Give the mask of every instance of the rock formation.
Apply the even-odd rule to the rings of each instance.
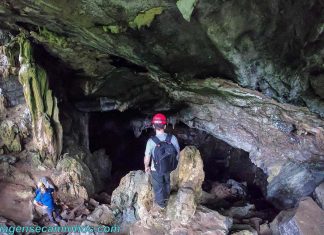
[[[271,225],[273,229],[274,234],[297,234],[303,235],[310,234],[319,235],[323,233],[323,228],[324,224],[323,220],[324,212],[311,198],[307,197],[300,201],[298,206],[294,209],[283,211],[278,215]]]
[[[41,153],[43,155],[47,155],[51,156],[53,161],[56,162],[58,156],[61,152],[62,148],[62,128],[59,119],[59,111],[57,105],[57,101],[49,87],[46,73],[44,69],[35,64],[30,43],[23,35],[19,39],[20,52],[19,57],[20,66],[19,75],[19,79],[24,88],[25,99],[31,114],[33,125],[33,135],[35,144]]]
[[[52,178],[55,184],[59,186],[59,192],[62,198],[66,198],[73,197],[74,199],[81,198],[87,200],[94,192],[94,180],[92,175],[87,165],[79,159],[75,157],[71,156],[64,156],[58,163],[56,167],[57,172],[53,174]]]
[[[178,168],[172,173],[173,185],[175,191],[171,194],[166,211],[164,216],[160,217],[155,217],[150,212],[153,202],[152,187],[149,180],[149,176],[142,171],[131,172],[122,179],[118,188],[113,192],[111,206],[118,209],[120,214],[119,216],[123,225],[132,224],[130,228],[130,234],[137,234],[141,232],[151,234],[156,232],[163,234],[167,231],[171,234],[181,232],[194,233],[215,232],[221,234],[226,234],[232,224],[232,220],[221,215],[215,211],[210,210],[202,206],[197,207],[201,192],[201,187],[204,176],[202,161],[199,152],[196,148],[191,146],[181,151]]]

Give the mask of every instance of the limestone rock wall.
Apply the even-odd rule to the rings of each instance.
[[[50,155],[53,161],[55,162],[62,149],[62,128],[59,119],[59,112],[57,104],[57,100],[48,86],[48,79],[45,70],[37,65],[34,61],[30,42],[23,36],[17,39],[19,40],[20,49],[19,62],[20,60],[19,80],[23,86],[25,99],[31,114],[33,125],[33,136],[35,144],[42,154],[43,155]]]

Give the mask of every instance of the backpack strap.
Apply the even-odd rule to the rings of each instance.
[[[172,135],[171,134],[167,134],[166,140],[165,141],[169,144],[171,144]]]
[[[157,146],[158,145],[161,143],[160,139],[155,136],[152,136],[151,138]]]

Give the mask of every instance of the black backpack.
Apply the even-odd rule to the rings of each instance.
[[[151,138],[155,143],[156,145],[154,149],[153,156],[154,167],[158,173],[162,174],[170,172],[176,169],[178,162],[177,157],[178,153],[176,149],[172,143],[171,142],[172,135],[171,134],[167,134],[165,141],[161,141],[160,139],[155,136],[151,137]]]

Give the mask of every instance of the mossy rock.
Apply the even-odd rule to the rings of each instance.
[[[10,120],[6,120],[2,122],[0,126],[0,138],[1,138],[4,145],[8,150],[10,152],[19,152],[22,150],[21,141],[19,134],[19,129],[17,125],[13,122]]]
[[[105,32],[114,34],[118,34],[126,31],[128,29],[124,27],[119,25],[109,25],[107,26],[103,26],[104,33]]]
[[[89,168],[88,167],[85,163],[77,159],[76,159],[72,156],[65,154],[63,158],[58,163],[56,167],[57,170],[61,172],[62,175],[66,175],[68,177],[65,179],[69,181],[65,182],[71,185],[79,185],[84,187],[87,191],[88,195],[90,195],[94,193],[94,180]]]
[[[129,22],[129,26],[134,29],[136,29],[134,28],[140,29],[145,26],[149,27],[153,21],[156,16],[162,14],[163,10],[163,7],[155,7],[143,12],[139,13],[135,18],[133,21]]]
[[[43,154],[49,154],[54,162],[56,162],[57,157],[61,152],[62,140],[62,132],[58,112],[57,101],[49,87],[47,74],[44,69],[36,64],[33,58],[31,44],[24,35],[19,35],[18,40],[20,47],[20,59],[21,67],[19,73],[19,81],[24,87],[24,96],[32,117],[34,137],[38,146],[38,150]],[[53,39],[55,35],[45,29],[41,31],[43,36],[47,36],[52,39],[53,42],[61,46],[60,43]]]
[[[43,27],[38,29],[38,35],[37,33],[33,33],[33,36],[39,40],[39,41],[46,42],[55,47],[64,48],[66,48],[68,45],[66,38],[48,30],[47,28]]]

